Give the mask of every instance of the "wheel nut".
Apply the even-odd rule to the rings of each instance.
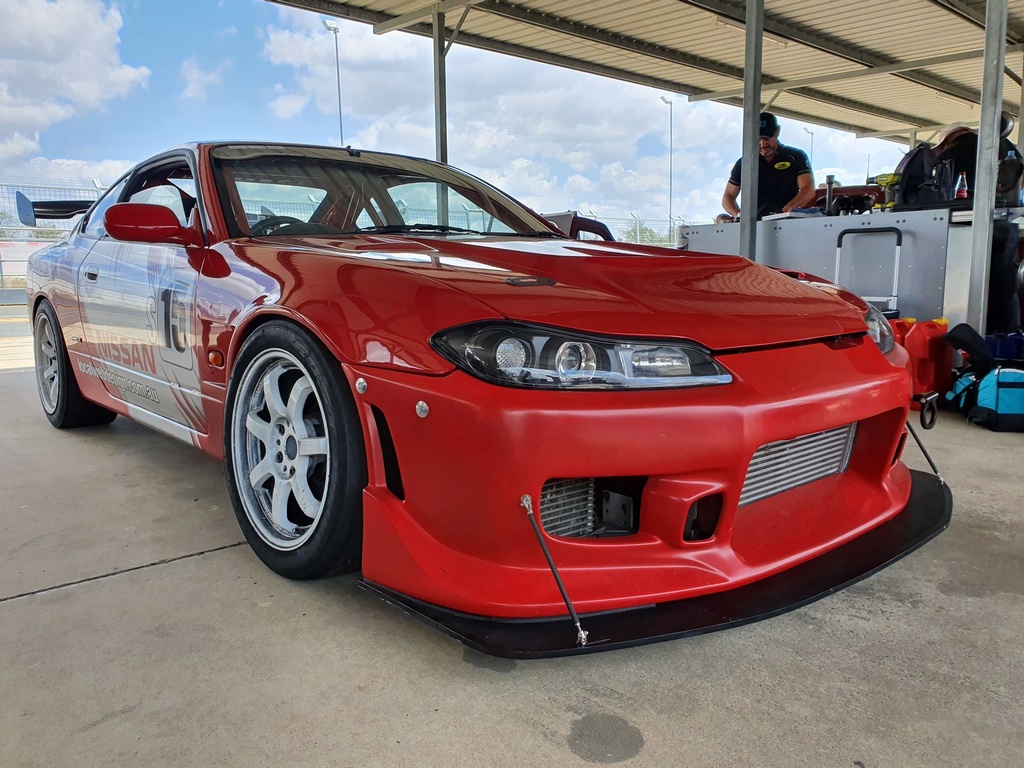
[[[419,417],[424,418],[429,414],[429,406],[423,401],[418,401],[415,407],[415,412]]]
[[[367,390],[367,383],[365,379],[359,378],[356,382],[356,389],[359,394],[364,394]]]

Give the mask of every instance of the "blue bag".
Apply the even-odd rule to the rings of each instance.
[[[976,403],[968,412],[968,420],[988,427],[994,431],[1024,432],[1024,370],[999,367],[984,376],[977,384],[976,390],[977,396]],[[970,383],[965,383],[963,392],[971,387]],[[954,386],[954,391],[961,380],[959,378]]]
[[[977,404],[978,389],[982,378],[977,372],[969,370],[960,374],[953,383],[952,389],[945,394],[945,399],[951,408],[967,416]]]
[[[1024,362],[1024,332],[990,334],[985,339],[987,350],[995,360],[1003,361]]]

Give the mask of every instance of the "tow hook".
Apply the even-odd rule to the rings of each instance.
[[[911,399],[920,404],[920,422],[923,429],[928,430],[932,429],[936,423],[938,411],[938,402],[939,394],[933,391],[925,393],[913,395]]]

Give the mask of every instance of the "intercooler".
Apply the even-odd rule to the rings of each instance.
[[[856,423],[788,440],[769,443],[760,447],[754,454],[749,465],[740,497],[739,506],[743,506],[832,475],[844,473],[849,461],[856,431]]]
[[[593,535],[597,525],[596,492],[594,478],[552,480],[545,483],[542,489],[540,504],[542,525],[547,533],[554,536],[573,537],[585,537]]]

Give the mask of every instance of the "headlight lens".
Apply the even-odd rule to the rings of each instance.
[[[610,339],[588,336],[567,331],[505,323],[493,323],[460,327],[439,333],[432,338],[433,348],[460,368],[486,381],[509,386],[554,389],[622,389],[690,387],[730,383],[733,378],[707,351],[693,344]]]
[[[874,341],[884,355],[892,351],[895,345],[895,339],[893,331],[888,321],[877,307],[869,304],[869,308],[864,318],[867,325],[869,335]]]

